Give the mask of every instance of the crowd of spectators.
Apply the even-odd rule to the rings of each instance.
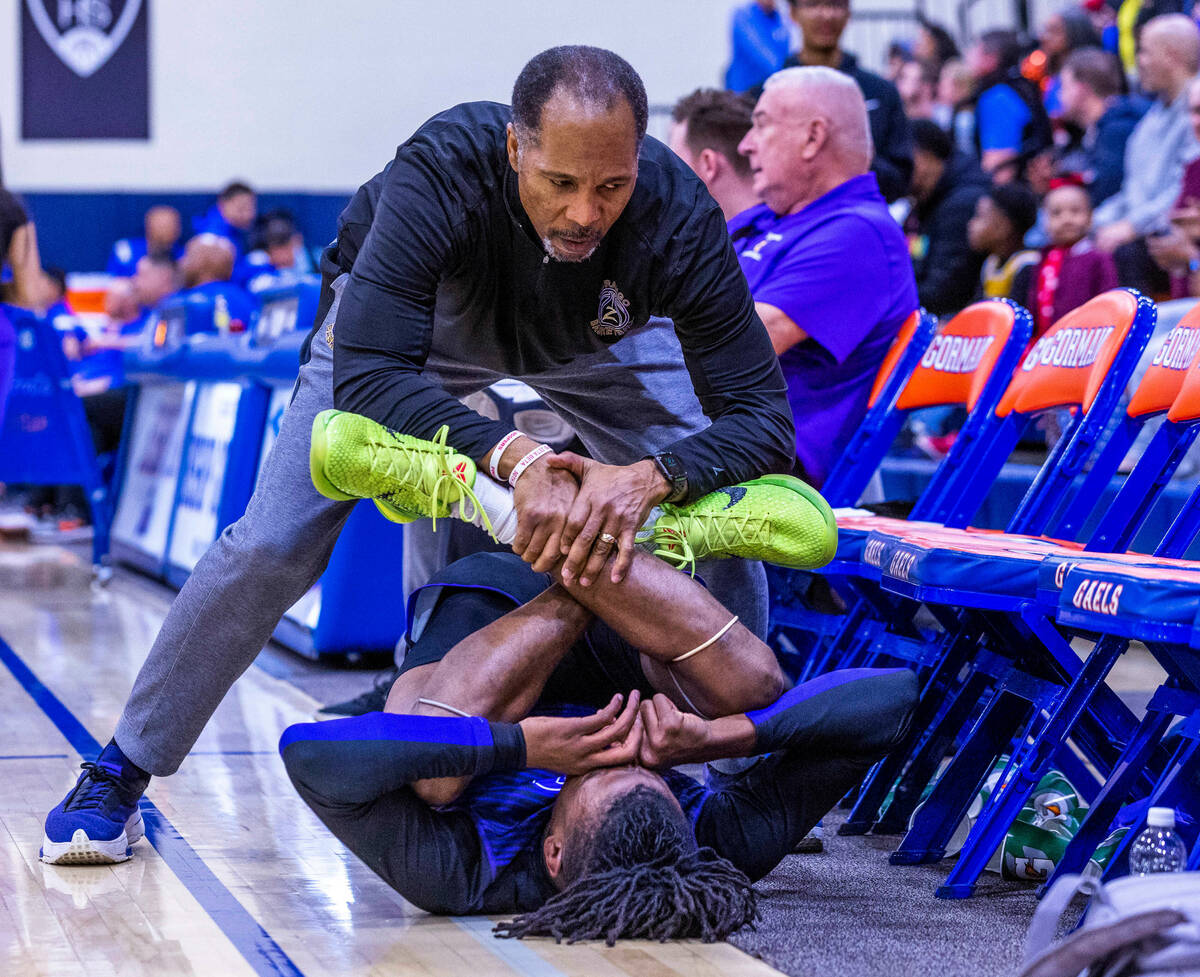
[[[794,23],[796,50],[785,58],[751,64],[740,57],[746,41],[736,42],[729,79],[762,76],[744,87],[754,96],[769,72],[790,64],[825,64],[855,79],[868,103],[875,155],[871,166],[906,231],[922,305],[939,314],[954,313],[978,296],[1005,296],[1029,305],[1039,320],[1064,313],[1114,283],[1134,287],[1158,299],[1200,293],[1200,170],[1188,168],[1200,150],[1189,92],[1200,67],[1200,33],[1194,20],[1163,3],[1131,5],[1113,0],[1093,0],[1059,9],[1046,18],[1035,38],[1024,39],[1010,29],[985,30],[961,50],[949,30],[920,19],[911,38],[898,38],[886,52],[887,78],[867,72],[840,42],[852,16],[848,0],[787,0],[753,0],[734,19],[735,36],[751,28],[743,14],[754,8],[778,30],[786,11]],[[1021,188],[1016,193],[992,191],[1009,185]]]

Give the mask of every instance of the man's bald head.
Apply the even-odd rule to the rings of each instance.
[[[1140,80],[1144,88],[1171,101],[1179,94],[1186,82],[1200,70],[1200,30],[1190,18],[1182,14],[1167,14],[1152,19],[1146,23],[1140,34],[1137,58]]]
[[[209,283],[230,280],[235,262],[235,251],[231,242],[227,239],[211,233],[204,233],[194,237],[187,243],[184,255],[179,264],[179,268],[185,288],[190,288]]]
[[[869,169],[873,151],[867,108],[860,87],[850,76],[829,67],[794,67],[781,70],[768,78],[763,91],[776,89],[790,94],[794,104],[800,105],[810,117],[822,117],[829,121],[830,149],[856,171],[853,175],[864,173]]]
[[[801,67],[785,69],[769,77],[754,112],[754,126],[738,149],[750,159],[756,189],[765,203],[778,214],[794,213],[813,200],[849,179],[868,172],[873,151],[866,105],[858,85],[849,76],[828,67]]]

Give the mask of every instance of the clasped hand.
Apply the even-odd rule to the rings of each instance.
[[[700,759],[708,736],[709,722],[694,714],[681,712],[665,695],[658,694],[644,703],[635,689],[626,699],[617,693],[605,708],[590,716],[574,718],[530,716],[520,722],[526,745],[526,766],[571,775],[583,774],[599,768],[636,764],[655,769],[662,769],[681,762]]]
[[[635,535],[654,506],[669,494],[669,486],[652,462],[646,461],[627,466],[606,465],[570,452],[547,456],[529,468],[518,481],[513,498],[518,517],[518,529],[512,549],[538,572],[549,572],[562,560],[562,578],[567,584],[577,578],[583,587],[595,580],[616,547],[617,553],[610,575],[615,584],[624,579],[633,560]]]

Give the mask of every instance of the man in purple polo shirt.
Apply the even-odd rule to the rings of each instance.
[[[873,151],[864,96],[851,78],[826,67],[800,67],[782,70],[769,79],[753,113],[753,124],[738,149],[750,159],[754,188],[762,202],[729,220],[730,231],[759,314],[780,357],[795,422],[798,472],[810,483],[820,486],[863,415],[875,374],[893,338],[919,302],[905,237],[890,214],[869,167]]]

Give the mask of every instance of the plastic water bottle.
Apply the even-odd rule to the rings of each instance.
[[[1157,873],[1182,871],[1187,861],[1187,847],[1175,831],[1175,816],[1173,808],[1161,807],[1151,807],[1148,814],[1147,826],[1138,836],[1131,847],[1129,855],[1130,872],[1137,877]]]

